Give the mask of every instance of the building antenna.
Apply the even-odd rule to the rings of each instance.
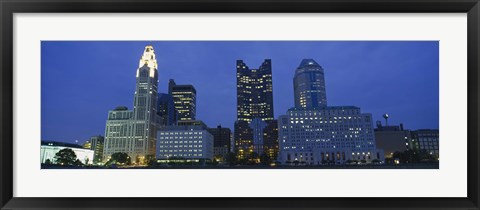
[[[383,118],[384,118],[386,122],[386,126],[388,126],[388,120],[389,116],[386,112],[384,115],[383,113]]]

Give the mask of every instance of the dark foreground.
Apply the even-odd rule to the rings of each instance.
[[[274,166],[252,165],[243,165],[231,166],[219,165],[215,166],[211,165],[177,165],[169,166],[165,165],[155,166],[139,166],[117,167],[90,166],[71,166],[49,165],[42,165],[41,168],[44,169],[439,169],[439,163],[416,163],[414,164],[401,164],[393,165],[395,164],[372,165],[341,165],[319,166]]]

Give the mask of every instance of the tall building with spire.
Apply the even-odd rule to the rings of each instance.
[[[239,158],[249,158],[250,154],[255,153],[258,155],[262,154],[266,148],[263,144],[265,142],[272,142],[267,139],[264,139],[264,129],[269,126],[266,125],[274,121],[273,98],[272,71],[271,59],[265,59],[261,66],[257,69],[251,69],[241,60],[237,60],[236,66],[237,72],[237,121],[235,122],[234,131],[235,147]]]
[[[300,108],[306,108],[323,107],[327,106],[326,92],[325,87],[324,70],[317,62],[312,59],[303,59],[298,67],[295,72],[295,75],[293,79],[294,85],[294,89],[295,107]]]
[[[103,157],[104,161],[108,160],[112,154],[119,152],[127,153],[130,157],[133,163],[138,164],[145,164],[147,159],[155,157],[155,153],[156,135],[159,124],[159,118],[157,114],[158,80],[158,68],[154,50],[152,46],[146,46],[139,62],[139,66],[136,72],[136,84],[134,96],[134,103],[133,110],[129,110],[127,107],[117,107],[115,110],[109,111],[108,117],[106,125],[104,153]]]

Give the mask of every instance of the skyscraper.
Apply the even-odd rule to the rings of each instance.
[[[157,108],[158,114],[161,118],[159,123],[163,126],[173,125],[176,122],[178,115],[175,109],[174,104],[173,98],[170,94],[160,93],[158,95],[158,99]]]
[[[146,46],[139,62],[139,66],[136,72],[136,85],[134,97],[134,106],[132,111],[125,107],[120,107],[112,111],[110,111],[106,125],[105,137],[104,160],[108,160],[113,153],[120,152],[127,153],[135,164],[144,164],[147,158],[153,158],[155,155],[155,150],[156,136],[158,125],[157,105],[158,77],[157,63],[154,50],[152,46]]]
[[[273,120],[274,116],[273,107],[273,95],[271,59],[265,59],[261,66],[257,69],[251,69],[241,60],[237,60],[237,120],[242,121],[250,122],[255,118],[259,118],[263,120]]]
[[[278,133],[278,121],[276,120],[270,120],[266,121],[267,125],[264,129],[264,134],[263,138],[264,146],[264,154],[269,157],[272,162],[276,160],[278,155],[279,150]]]
[[[169,79],[169,93],[173,98],[175,109],[178,113],[179,120],[196,120],[196,89],[191,85],[177,85],[173,79]]]
[[[326,92],[325,87],[324,71],[322,67],[316,62],[312,59],[303,59],[298,67],[295,72],[294,80],[294,89],[295,107],[300,108],[323,107],[327,106]]]
[[[382,162],[384,158],[383,150],[376,148],[371,114],[367,113],[362,113],[358,107],[352,106],[327,106],[324,76],[322,67],[316,63],[313,59],[303,59],[295,74],[294,79],[295,107],[288,110],[286,114],[279,117],[278,124],[279,156],[277,160],[285,164],[315,165],[326,164],[342,164],[350,162],[368,163],[377,162]]]
[[[259,131],[260,127],[262,130],[268,126],[262,126],[262,124],[258,121],[270,121],[274,119],[273,110],[273,96],[272,73],[271,59],[265,59],[261,66],[257,69],[251,69],[241,60],[237,60],[237,120],[234,127],[235,148],[239,157],[243,158],[247,157],[254,152],[258,154],[259,149],[263,151],[263,145],[258,144],[263,143],[263,139],[259,135],[265,131]],[[254,120],[255,124],[250,125]],[[256,140],[253,139],[257,136]]]

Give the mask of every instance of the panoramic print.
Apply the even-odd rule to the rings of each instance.
[[[439,41],[41,41],[41,137],[38,141],[41,153],[40,162],[42,169],[355,169],[439,169]]]

